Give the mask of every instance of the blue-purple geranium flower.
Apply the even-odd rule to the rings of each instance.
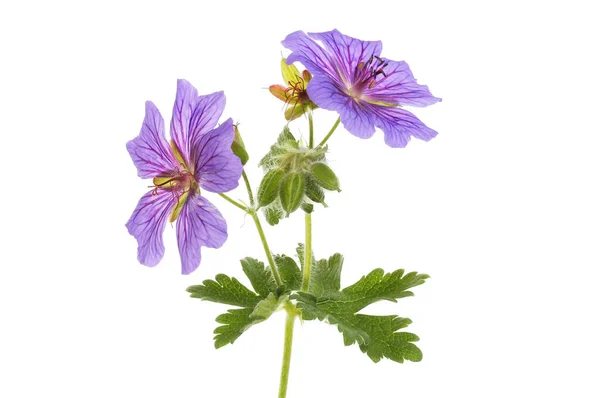
[[[147,101],[145,117],[139,136],[127,143],[127,148],[137,169],[139,178],[153,178],[153,189],[142,197],[126,225],[128,230],[138,241],[138,259],[143,265],[154,266],[159,263],[165,253],[162,236],[166,223],[177,221],[176,230],[183,274],[189,274],[199,266],[201,258],[201,246],[218,248],[228,239],[226,222],[216,207],[201,195],[201,189],[217,193],[227,192],[237,187],[242,170],[241,162],[231,149],[235,131],[231,118],[215,128],[225,106],[225,98],[223,91],[199,97],[196,89],[186,80],[178,80],[177,91],[170,128],[171,141],[166,141],[163,118],[154,103]]]
[[[282,44],[293,52],[286,58],[288,63],[300,61],[313,76],[307,88],[310,99],[321,108],[338,112],[342,123],[349,132],[361,138],[370,138],[378,126],[384,133],[386,144],[392,147],[405,147],[412,136],[427,141],[436,136],[437,132],[427,127],[413,114],[400,107],[405,105],[414,106],[428,106],[441,100],[431,95],[427,86],[418,85],[405,61],[397,62],[381,57],[382,45],[380,41],[363,41],[344,35],[336,30],[328,32],[307,34],[300,31],[289,34]]]

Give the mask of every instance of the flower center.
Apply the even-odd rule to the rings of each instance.
[[[189,194],[200,194],[200,190],[198,182],[193,173],[189,170],[184,161],[174,142],[170,141],[174,156],[180,161],[180,168],[171,172],[157,176],[153,180],[153,185],[149,188],[153,188],[152,195],[156,195],[162,190],[171,192],[176,199],[177,203],[172,212],[169,221],[174,222],[177,218]]]
[[[347,93],[354,98],[360,99],[361,96],[365,89],[371,89],[378,83],[377,78],[380,74],[386,77],[385,68],[389,64],[379,57],[374,55],[372,55],[366,62],[360,61],[355,69],[353,80],[354,84],[348,88]]]

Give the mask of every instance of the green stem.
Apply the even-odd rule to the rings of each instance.
[[[252,191],[245,171],[243,170],[242,175],[244,179],[252,207],[250,208],[243,205],[224,194],[220,193],[219,195],[235,206],[241,209],[252,216],[261,240],[273,276],[278,286],[283,285],[282,280],[277,269],[270,249],[265,236],[262,226],[254,208],[254,200]]]
[[[267,257],[270,268],[274,278],[278,286],[280,286],[283,284],[281,278],[277,269],[271,252],[269,247],[263,230],[261,225],[260,220],[257,215],[253,210],[251,215],[255,223],[258,232],[262,242],[265,253]]]
[[[324,145],[328,140],[334,132],[340,123],[340,117],[338,117],[338,118],[331,129],[325,137],[318,145],[319,147]]]
[[[310,109],[308,112],[309,132],[309,149],[313,148],[314,142],[313,135],[314,137],[313,119],[312,112]]]
[[[219,195],[232,204],[237,207],[246,212],[250,211],[249,210],[247,207],[238,202],[234,200],[228,196],[222,193],[219,193]]]
[[[278,398],[284,398],[286,397],[288,382],[290,368],[293,334],[294,323],[296,316],[295,310],[291,310],[286,308],[288,310],[285,324],[284,347],[283,358],[281,372],[279,392]],[[290,304],[289,301],[286,305]]]
[[[244,169],[242,172],[242,176],[244,180],[248,194],[250,202],[251,207],[254,207],[255,204],[252,190],[246,173]]]
[[[303,275],[301,290],[303,291],[307,291],[309,286],[310,280],[310,276],[312,261],[312,222],[310,213],[305,213],[305,245]]]

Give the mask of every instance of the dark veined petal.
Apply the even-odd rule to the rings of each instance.
[[[382,43],[379,41],[363,41],[345,35],[334,29],[333,31],[320,33],[309,33],[308,36],[321,42],[329,55],[333,59],[338,72],[343,74],[345,83],[353,82],[353,78],[356,70],[360,62],[367,63],[371,56],[380,56],[382,49]]]
[[[333,59],[320,45],[301,31],[297,31],[288,35],[281,43],[293,52],[286,58],[286,63],[290,64],[294,62],[301,62],[312,74],[319,73],[325,74],[336,81],[338,84],[342,84],[342,82]]]
[[[155,195],[152,190],[145,194],[140,200],[126,226],[129,233],[137,239],[138,243],[138,259],[140,263],[149,266],[154,266],[158,264],[164,255],[164,247],[162,235],[168,218],[177,201],[177,197],[171,192],[164,190],[157,190]]]
[[[310,98],[315,103],[321,108],[335,111],[340,114],[340,119],[346,130],[360,138],[369,138],[375,133],[375,122],[376,118],[372,113],[370,108],[366,108],[364,102],[356,100],[344,93],[338,86],[325,76],[315,75],[310,83],[307,90]]]
[[[197,99],[196,104],[191,116],[190,123],[190,134],[189,143],[195,144],[201,137],[203,135],[211,131],[216,125],[224,110],[226,101],[223,91],[222,91],[200,96]]]
[[[229,191],[237,187],[242,171],[242,165],[240,160],[233,152],[231,148],[232,142],[234,138],[234,129],[232,120],[228,119],[218,127],[201,136],[194,147],[195,169],[195,173],[201,187],[211,192],[220,193]]]
[[[152,178],[160,174],[177,168],[178,163],[174,157],[164,135],[164,121],[159,111],[153,103],[149,101],[146,103],[145,116],[140,133],[137,137],[127,143],[126,147],[134,163],[138,170],[138,176],[142,178]]]
[[[226,222],[216,207],[206,199],[199,195],[191,195],[186,202],[177,220],[177,238],[182,266],[182,273],[187,274],[191,273],[199,266],[201,258],[201,246],[213,248],[221,247],[227,239],[227,227]]]
[[[177,82],[177,90],[170,127],[170,134],[185,162],[189,165],[190,151],[191,147],[190,140],[190,122],[196,103],[198,97],[197,90],[187,81],[180,78]]]
[[[382,59],[388,65],[383,69],[387,76],[380,75],[377,80],[376,84],[371,88],[367,88],[363,94],[362,98],[368,101],[381,102],[391,104],[417,106],[428,106],[442,100],[433,96],[430,92],[427,86],[418,84],[411,71],[407,63],[403,61],[400,62]]]
[[[370,108],[372,113],[377,117],[374,124],[384,132],[385,143],[391,147],[405,147],[412,137],[427,141],[433,138],[437,135],[436,131],[431,129],[424,124],[413,114],[403,109],[395,107],[388,107],[366,104]]]

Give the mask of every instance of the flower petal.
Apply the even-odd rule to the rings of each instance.
[[[231,148],[234,137],[234,129],[232,120],[228,119],[218,127],[208,133],[201,135],[194,148],[195,168],[195,174],[201,187],[211,192],[220,193],[229,191],[237,187],[242,171],[242,165],[240,160],[233,152]]]
[[[405,147],[412,137],[428,141],[436,136],[437,132],[424,125],[415,115],[401,108],[369,105],[371,112],[377,116],[375,125],[384,132],[385,142],[389,147]]]
[[[426,85],[418,85],[407,63],[403,61],[400,62],[382,59],[388,65],[383,69],[387,76],[378,77],[377,83],[370,89],[366,89],[363,98],[368,101],[388,103],[399,105],[428,106],[442,100],[433,96]]]
[[[173,156],[164,135],[164,121],[159,111],[152,102],[147,100],[144,121],[139,135],[135,138],[127,143],[126,147],[134,163],[138,170],[138,176],[142,178],[152,178],[160,174],[177,168],[178,163]]]
[[[369,138],[375,133],[375,122],[376,118],[371,112],[370,108],[365,108],[363,101],[357,101],[340,90],[338,86],[327,77],[315,74],[308,86],[307,91],[311,100],[321,108],[336,111],[340,114],[340,119],[346,130],[360,138]]]
[[[227,226],[224,219],[216,207],[206,199],[199,195],[194,195],[189,197],[182,210],[177,220],[177,237],[182,266],[182,273],[187,274],[191,273],[199,266],[201,258],[201,246],[213,248],[221,247],[227,238]]]
[[[185,162],[189,165],[190,151],[190,122],[196,103],[198,97],[197,90],[187,81],[180,78],[177,82],[177,90],[170,127],[170,134]]]
[[[333,31],[320,33],[308,33],[310,37],[321,42],[330,56],[334,61],[338,73],[342,73],[346,82],[352,82],[356,70],[360,62],[366,63],[372,56],[380,56],[382,49],[382,43],[379,41],[364,41],[347,36],[334,29]]]
[[[281,43],[293,52],[286,58],[286,62],[290,64],[297,61],[302,63],[313,75],[316,73],[323,73],[333,79],[340,84],[342,84],[340,77],[333,60],[329,54],[316,42],[310,38],[302,31],[297,31],[288,35]]]
[[[126,225],[129,233],[137,239],[138,243],[138,258],[139,262],[147,266],[154,266],[158,264],[164,255],[164,246],[162,236],[168,218],[177,201],[176,196],[171,192],[163,190],[157,190],[155,194],[151,191],[147,193],[141,198],[132,215]]]
[[[189,142],[194,145],[200,138],[203,135],[214,129],[224,110],[226,101],[223,91],[210,94],[199,96],[196,101],[196,104],[191,116],[190,125],[190,133]]]

